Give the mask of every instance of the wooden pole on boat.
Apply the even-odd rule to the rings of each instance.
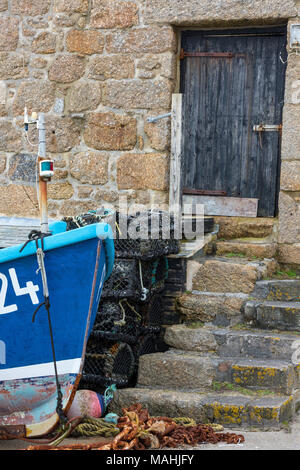
[[[41,233],[49,233],[48,216],[48,212],[47,189],[47,180],[41,176],[40,166],[42,161],[46,159],[46,137],[45,118],[44,113],[40,113],[38,120],[38,130],[39,140],[38,155],[39,177],[39,204],[41,224]]]

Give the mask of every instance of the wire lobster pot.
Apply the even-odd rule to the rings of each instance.
[[[154,293],[160,292],[164,289],[165,282],[168,276],[168,261],[166,257],[162,257],[149,261],[143,261],[135,259],[117,259],[115,262],[114,268],[110,277],[103,286],[102,297],[104,299],[123,299],[121,298],[133,299],[137,301],[148,301]]]

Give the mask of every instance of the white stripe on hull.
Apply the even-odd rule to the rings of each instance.
[[[0,381],[13,380],[38,377],[51,376],[55,375],[53,362],[46,363],[6,369],[0,369]],[[68,374],[78,374],[80,369],[81,362],[81,358],[77,358],[75,359],[65,360],[57,362],[57,370],[59,375]]]

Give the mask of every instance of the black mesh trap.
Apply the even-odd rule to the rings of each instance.
[[[114,341],[125,342],[130,344],[135,343],[140,333],[142,317],[138,310],[139,307],[135,304],[130,302],[126,299],[122,299],[115,301],[106,300],[101,302],[98,311],[91,335],[91,337],[99,340],[103,338]]]

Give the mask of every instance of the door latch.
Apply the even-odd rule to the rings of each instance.
[[[282,124],[278,125],[270,125],[264,124],[260,124],[258,125],[254,125],[253,127],[253,131],[258,132],[276,131],[281,132],[282,130]]]

